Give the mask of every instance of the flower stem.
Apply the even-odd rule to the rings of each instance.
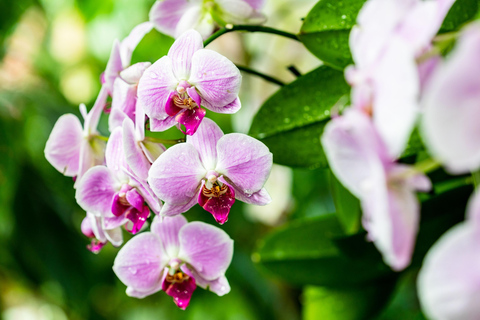
[[[109,137],[104,136],[100,135],[96,135],[95,138],[105,141],[107,141],[108,143]]]
[[[255,75],[264,79],[265,80],[278,85],[280,86],[284,86],[286,84],[281,81],[277,79],[259,72],[244,66],[238,66],[237,64],[237,68],[242,71],[250,74]]]
[[[438,162],[430,158],[425,160],[424,160],[415,164],[415,166],[414,166],[416,170],[424,173],[428,173],[433,171],[441,167],[441,164]]]
[[[205,47],[213,41],[222,35],[230,32],[237,31],[256,32],[260,32],[274,34],[289,38],[295,40],[299,41],[297,35],[283,31],[268,27],[251,25],[231,25],[229,24],[214,33],[214,34],[204,41],[204,45]]]
[[[164,144],[173,145],[186,142],[186,140],[185,138],[175,139],[161,139],[153,137],[148,137],[150,136],[146,137],[145,136],[145,140],[156,143],[160,143]]]
[[[471,173],[474,186],[475,186],[475,189],[478,189],[480,185],[480,170],[476,170],[478,171],[475,171]]]

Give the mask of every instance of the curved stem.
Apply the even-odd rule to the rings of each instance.
[[[281,81],[277,79],[259,72],[244,66],[238,66],[237,64],[237,68],[240,70],[250,74],[255,75],[262,78],[267,81],[278,85],[280,86],[284,86],[286,84]]]
[[[145,137],[145,140],[156,143],[160,143],[165,144],[172,145],[185,142],[186,140],[185,138],[175,139],[161,139],[153,137]]]
[[[258,32],[274,34],[289,38],[295,40],[299,41],[297,35],[283,31],[268,27],[261,26],[247,25],[226,25],[225,27],[220,29],[207,39],[204,42],[204,48],[214,40],[224,34],[235,31]]]
[[[416,170],[424,173],[428,173],[433,171],[441,167],[441,164],[438,162],[432,159],[426,159],[415,164],[414,167]]]

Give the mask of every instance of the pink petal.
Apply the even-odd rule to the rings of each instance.
[[[222,230],[206,223],[194,221],[189,223],[182,228],[179,233],[180,249],[179,258],[191,265],[200,276],[209,281],[217,279],[224,274],[231,261],[233,253],[233,240]]]
[[[233,102],[238,96],[242,77],[239,70],[230,60],[216,52],[206,49],[201,49],[193,54],[191,65],[191,74],[189,79],[189,83],[196,87],[200,94],[200,96],[214,107],[223,107]]]
[[[137,140],[135,136],[135,130],[133,122],[129,119],[126,119],[123,124],[123,146],[125,154],[127,164],[136,176],[144,181],[148,178],[148,172],[151,166],[150,161],[146,157],[140,144]]]
[[[161,275],[163,270],[167,263],[165,254],[163,251],[160,240],[155,234],[149,232],[145,232],[134,237],[123,246],[118,253],[115,259],[113,269],[115,273],[122,282],[130,288],[139,292],[150,292],[154,288],[160,289],[159,284],[161,280]]]
[[[162,1],[156,1],[150,11],[149,16],[149,20],[154,24],[156,29],[165,34],[170,36],[175,37],[175,30],[178,23],[180,19],[187,9],[191,4],[186,0],[166,0]]]
[[[214,217],[217,223],[222,224],[228,221],[228,217],[230,210],[233,205],[235,201],[235,192],[232,187],[225,183],[228,187],[228,191],[224,194],[218,197],[213,197],[207,198],[201,191],[198,198],[199,205],[203,207],[206,211],[210,212]]]
[[[163,216],[173,216],[187,212],[188,210],[198,203],[198,195],[194,195],[186,204],[180,205],[174,205],[167,202],[165,202],[160,213]],[[197,193],[201,191],[201,186],[200,189]]]
[[[251,5],[245,1],[239,0],[216,0],[217,4],[221,13],[220,18],[227,23],[236,24],[260,24],[266,21],[265,16],[255,11]]]
[[[152,65],[151,62],[140,62],[135,64],[128,67],[120,72],[120,78],[127,83],[131,85],[137,85],[141,77],[145,71],[147,69]]]
[[[239,98],[237,97],[233,102],[221,107],[215,107],[206,101],[203,101],[202,106],[203,106],[207,109],[217,113],[230,114],[231,114],[235,113],[241,109],[241,103]]]
[[[123,119],[116,116],[112,117],[114,112],[117,110],[119,110],[129,118],[133,121],[135,120],[135,110],[137,99],[137,90],[135,85],[128,84],[123,80],[121,78],[117,78],[114,83],[114,88],[112,100],[111,116],[109,118],[109,131],[113,131],[117,127],[123,125]]]
[[[165,110],[168,115],[173,117],[174,116],[178,114],[179,112],[183,111],[183,108],[181,108],[175,105],[174,101],[174,97],[177,97],[177,92],[173,91],[169,93],[165,107]]]
[[[177,38],[186,32],[192,29],[198,31],[201,35],[204,40],[213,33],[215,25],[212,15],[208,12],[205,11],[201,4],[194,4],[187,9],[179,21],[176,27],[175,33],[175,37]]]
[[[135,288],[129,286],[126,290],[126,294],[131,297],[133,297],[141,299],[153,294],[161,290],[162,290],[162,285],[160,281],[159,283],[150,289],[148,290],[142,291],[138,291],[134,289]]]
[[[83,128],[78,118],[72,114],[65,114],[58,119],[54,126],[45,146],[45,157],[53,167],[66,176],[74,176],[78,173],[80,158],[80,149],[83,138]]]
[[[164,250],[168,256],[173,258],[178,256],[180,246],[179,239],[179,232],[182,227],[188,223],[185,217],[181,215],[177,215],[172,217],[163,217],[157,216],[155,217],[151,226],[151,231],[157,235],[160,239]]]
[[[201,181],[206,173],[199,158],[199,154],[191,144],[186,143],[175,145],[166,150],[153,164],[149,172],[148,182],[157,196],[162,200],[173,205],[183,205],[190,201],[197,191]]]
[[[174,117],[169,116],[163,120],[159,120],[152,118],[150,118],[150,131],[155,132],[162,132],[169,129],[177,123]]]
[[[263,8],[265,1],[266,0],[242,0],[244,1],[250,5],[253,8],[257,10],[259,10]]]
[[[446,62],[438,68],[424,94],[423,105],[424,109],[423,130],[426,144],[432,154],[445,165],[451,173],[464,173],[476,170],[480,165],[480,114],[480,108],[478,102],[480,98],[480,66],[477,62],[480,51],[480,24],[473,24],[463,32],[454,50],[449,56]]]
[[[87,171],[79,183],[75,196],[78,203],[83,209],[96,215],[106,215],[111,213],[111,206],[112,200],[115,194],[120,188],[111,171],[107,167],[101,166],[96,166]]]
[[[263,188],[256,192],[252,194],[246,194],[242,192],[232,184],[231,184],[233,188],[235,191],[235,198],[245,203],[261,206],[263,206],[269,204],[272,200],[269,194],[265,188]],[[224,179],[225,178],[221,177],[218,179],[223,183]]]
[[[171,92],[175,90],[179,81],[174,77],[172,61],[169,56],[164,56],[145,71],[139,82],[137,93],[139,102],[143,107],[145,112],[150,118],[154,118],[158,120],[163,120],[168,117],[168,115],[165,110],[165,106],[167,99]]]
[[[173,300],[180,309],[185,310],[188,306],[193,292],[196,288],[195,279],[192,277],[188,277],[190,278],[180,283],[169,283],[165,281],[162,285],[162,290],[164,290],[169,296],[173,297]]]
[[[457,319],[474,320],[480,318],[480,286],[480,249],[478,245],[479,229],[473,224],[464,222],[451,229],[440,238],[430,250],[425,258],[417,280],[418,293],[422,309],[429,318],[434,319],[456,320]]]
[[[128,169],[128,165],[126,161],[125,153],[123,145],[123,137],[122,128],[118,126],[111,134],[107,143],[106,151],[105,155],[107,167],[115,173],[119,179],[123,180],[123,178],[125,175],[124,171]]]
[[[209,281],[204,279],[196,272],[189,269],[184,264],[181,270],[190,276],[194,277],[196,282],[197,286],[201,287],[205,289],[209,289],[210,291],[215,293],[219,296],[222,296],[230,292],[230,286],[225,276],[222,276],[214,280]]]
[[[197,131],[195,135],[187,136],[186,142],[192,144],[195,148],[199,154],[204,167],[208,170],[214,170],[216,166],[217,162],[217,152],[216,148],[218,140],[224,135],[221,129],[215,122],[208,118],[204,118]]]
[[[104,141],[94,138],[89,141],[87,139],[83,139],[80,146],[80,156],[79,169],[76,177],[76,181],[73,188],[77,188],[79,182],[85,173],[91,168],[97,165],[104,165],[105,163],[104,159],[105,149],[106,142]]]
[[[116,109],[112,109],[108,118],[108,131],[113,132],[117,127],[121,127],[123,123],[124,120],[128,118],[129,119],[128,115],[123,112],[122,110],[118,109],[114,108]]]
[[[113,44],[109,59],[106,68],[104,72],[104,81],[105,81],[104,85],[108,93],[108,94],[112,95],[113,91],[114,83],[115,79],[119,76],[119,73],[123,70],[123,66],[121,57],[120,48],[120,42],[116,39]]]
[[[131,60],[132,54],[135,49],[139,43],[144,37],[147,34],[152,30],[153,26],[152,22],[145,22],[140,24],[133,28],[129,35],[121,42],[120,47],[120,53],[122,61],[123,69],[127,68],[131,64]]]
[[[206,113],[206,110],[201,108],[195,108],[193,109],[186,109],[180,113],[175,116],[175,120],[180,124],[185,126],[185,131],[181,130],[184,134],[189,135],[194,135],[197,129],[201,123]]]
[[[136,208],[132,207],[126,212],[125,217],[132,222],[130,223],[132,224],[128,224],[127,223],[126,230],[131,233],[135,234],[141,230],[150,214],[150,210],[149,210],[148,206],[142,206],[142,210],[137,210]],[[129,225],[131,225],[131,227],[127,227]]]
[[[167,149],[166,148],[163,144],[147,141],[141,141],[140,143],[140,147],[141,147],[143,152],[151,164],[152,163]]]
[[[467,209],[466,218],[470,221],[478,226],[480,226],[480,194],[479,192],[475,192],[471,197],[468,204]]]
[[[217,172],[226,176],[242,192],[246,194],[252,194],[260,190],[267,180],[271,170],[272,164],[272,155],[267,147],[261,142],[244,134],[236,133],[224,135],[218,140],[217,147],[218,160],[216,170]]]
[[[173,44],[170,49],[168,53],[168,57],[172,60],[173,71],[177,79],[182,80],[188,80],[190,76],[191,69],[192,63],[192,57],[195,52],[203,48],[203,40],[201,35],[197,31],[193,30],[189,30],[182,34]]]
[[[196,90],[196,88],[192,86],[192,87],[187,88],[186,91],[190,98],[192,98],[197,105],[200,106],[201,106],[202,101],[200,96]]]

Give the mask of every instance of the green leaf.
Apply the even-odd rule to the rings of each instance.
[[[304,289],[303,314],[303,320],[315,320],[319,319],[326,320],[355,320],[370,319],[382,309],[388,300],[394,288],[396,281],[395,276],[390,279],[378,281],[358,286],[338,287],[319,287],[309,286]]]
[[[391,270],[382,261],[381,257],[372,244],[365,241],[365,234],[344,238],[342,228],[335,214],[328,214],[317,218],[297,220],[267,236],[253,257],[256,262],[258,262],[272,274],[282,278],[289,283],[301,285],[310,284],[326,286],[333,286],[359,284],[391,274]],[[354,252],[346,252],[344,248],[353,248]]]
[[[357,14],[366,0],[320,0],[309,13],[305,19],[300,32],[299,37],[302,42],[309,50],[326,64],[338,69],[342,69],[352,63],[348,40],[350,31],[356,21]]]
[[[441,32],[446,32],[456,30],[465,23],[472,20],[477,12],[478,12],[479,6],[478,0],[456,0],[446,17],[441,27]]]
[[[359,200],[346,189],[336,178],[332,172],[331,177],[331,182],[330,184],[335,206],[339,221],[341,222],[344,229],[347,234],[354,234],[360,231],[361,216],[361,211],[360,204]]]
[[[277,163],[297,167],[317,167],[326,165],[326,160],[319,139],[325,125],[330,118],[331,108],[337,104],[343,97],[347,98],[350,90],[343,77],[343,73],[322,65],[313,71],[299,78],[293,82],[281,88],[264,103],[254,118],[249,134],[258,139],[262,140],[270,149],[274,155],[274,161]]]

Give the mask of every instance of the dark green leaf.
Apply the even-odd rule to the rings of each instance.
[[[322,66],[280,89],[263,104],[253,121],[250,131],[250,135],[261,140],[270,148],[274,155],[274,161],[281,164],[298,167],[311,167],[326,165],[326,160],[319,141],[320,136],[326,123],[330,118],[331,109],[343,96],[348,96],[349,88],[344,79],[343,73],[325,66]]]
[[[456,30],[465,23],[472,20],[475,16],[478,11],[478,0],[456,0],[446,17],[441,27],[441,32],[445,31],[446,32]]]
[[[335,206],[339,221],[341,222],[344,229],[347,234],[352,234],[356,233],[360,230],[361,214],[360,201],[354,196],[337,180],[333,174],[331,174],[331,183],[330,183]]]

